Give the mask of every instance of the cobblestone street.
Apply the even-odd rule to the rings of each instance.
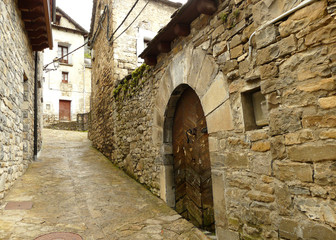
[[[79,235],[86,240],[111,239],[207,239],[203,233],[178,215],[161,200],[153,195],[142,186],[129,177],[123,172],[115,167],[100,153],[92,147],[86,132],[77,132],[43,129],[43,148],[37,162],[32,163],[26,172],[14,185],[0,204],[0,240],[32,240],[42,235],[54,232],[71,232]],[[5,210],[5,206],[12,201],[28,201],[33,203],[32,208],[27,210]]]

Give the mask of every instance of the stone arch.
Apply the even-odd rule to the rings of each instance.
[[[153,139],[154,144],[157,146],[160,153],[157,160],[160,165],[160,197],[171,207],[175,207],[175,194],[173,172],[172,121],[175,111],[176,104],[180,96],[187,87],[192,88],[200,98],[202,107],[205,113],[209,136],[210,163],[214,163],[211,152],[217,152],[216,144],[210,144],[213,139],[212,134],[219,131],[233,129],[233,124],[231,110],[231,104],[229,98],[229,91],[226,76],[220,71],[218,66],[211,55],[207,55],[206,51],[199,47],[195,48],[191,45],[187,45],[178,53],[172,58],[170,64],[166,67],[162,76],[159,81],[156,99],[154,104]],[[214,206],[216,209],[216,204],[222,204],[224,200],[222,194],[213,192]],[[215,170],[212,174],[212,181],[220,182]]]
[[[165,156],[165,159],[170,159],[170,163],[173,173],[170,177],[169,181],[174,185],[171,188],[172,193],[168,195],[171,202],[175,203],[175,210],[185,218],[191,222],[196,226],[210,231],[214,231],[214,220],[211,167],[206,119],[204,113],[199,97],[193,89],[187,84],[180,84],[173,92],[167,107],[165,117],[165,126],[163,135],[165,140],[164,144],[171,149],[173,153]]]
[[[173,173],[174,169],[173,164],[173,122],[175,113],[176,105],[180,98],[182,94],[186,89],[190,87],[189,85],[185,84],[181,84],[173,91],[166,107],[164,116],[163,135],[163,144],[161,153],[163,158],[163,168],[161,169],[162,173],[161,178],[161,196],[167,203],[171,207],[175,208],[175,187]]]

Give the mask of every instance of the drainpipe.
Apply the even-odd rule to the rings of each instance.
[[[37,161],[38,137],[38,98],[37,100],[38,96],[37,91],[38,90],[37,86],[38,82],[38,53],[39,52],[35,51],[35,64],[34,89],[34,161]]]
[[[86,70],[85,65],[85,57],[84,60],[84,64],[83,69],[84,67],[83,72],[83,112],[85,115],[85,68]]]
[[[56,21],[56,0],[52,1],[52,22],[55,23]]]
[[[249,44],[249,57],[251,57],[252,53],[252,44],[251,42],[254,35],[258,32],[270,25],[273,24],[278,21],[285,17],[286,17],[300,9],[310,4],[317,0],[305,0],[297,6],[291,9],[277,17],[272,20],[271,20],[267,22],[261,26],[251,34],[248,44]]]

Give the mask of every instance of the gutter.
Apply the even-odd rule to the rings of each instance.
[[[248,42],[249,46],[249,58],[252,54],[252,47],[253,49],[252,43],[252,39],[254,35],[258,32],[262,30],[268,26],[277,22],[283,18],[288,16],[294,12],[308,5],[317,0],[305,0],[305,1],[301,3],[297,6],[289,10],[277,17],[267,22],[261,26],[251,34],[251,35]]]

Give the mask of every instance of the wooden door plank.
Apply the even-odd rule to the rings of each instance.
[[[210,229],[214,229],[212,189],[211,174],[211,167],[209,153],[208,135],[206,131],[206,121],[200,100],[195,92],[191,88],[187,88],[182,94],[179,101],[177,102],[173,126],[173,145],[174,167],[176,207],[176,211],[193,223],[195,226]]]

